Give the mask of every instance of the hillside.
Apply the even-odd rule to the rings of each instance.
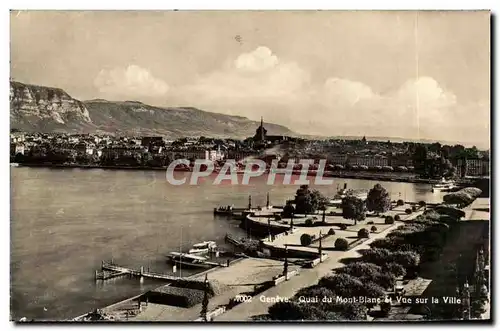
[[[259,123],[244,117],[227,115],[203,111],[197,108],[185,107],[165,108],[152,106],[133,101],[114,102],[99,100],[84,101],[92,121],[101,131],[126,133],[132,135],[148,135],[155,134],[174,137],[185,136],[200,136],[246,138],[254,135]],[[265,123],[269,133],[277,134],[294,135],[290,130],[282,126]]]
[[[42,132],[61,131],[84,131],[92,126],[89,112],[84,104],[80,101],[74,99],[61,89],[20,83],[12,81],[10,83],[10,121],[11,127],[25,131],[38,131]]]
[[[11,128],[19,129],[25,131],[83,133],[103,133],[125,135],[160,135],[174,138],[184,136],[200,136],[245,138],[254,134],[259,123],[243,117],[213,113],[190,107],[157,107],[148,105],[135,101],[123,101],[116,102],[99,99],[82,102],[73,98],[62,89],[26,84],[10,81],[10,120]],[[265,123],[269,134],[296,135],[287,128],[280,125]]]

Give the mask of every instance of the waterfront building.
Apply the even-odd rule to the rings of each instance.
[[[170,159],[170,160],[183,159],[194,160],[201,159],[208,160],[210,155],[208,151],[206,150],[170,150],[172,151],[168,151],[168,155]]]
[[[347,164],[348,156],[345,154],[336,154],[328,156],[328,159],[330,163],[336,165],[336,164],[340,165],[344,165]]]
[[[245,151],[233,150],[229,150],[227,153],[227,159],[236,160],[236,161],[240,161],[249,157],[257,156],[256,155],[256,153],[252,151]]]
[[[206,152],[206,156],[205,158],[212,161],[219,161],[224,159],[224,153],[220,150],[220,146],[217,150],[207,150]]]
[[[362,165],[370,167],[381,166],[381,167],[389,165],[388,158],[384,156],[377,155],[373,156],[359,155],[352,155],[348,157],[348,163],[351,165],[363,166]]]
[[[472,176],[490,176],[490,161],[487,159],[482,159],[476,158],[478,159],[466,159],[465,161],[462,159],[457,160],[456,168],[457,170],[457,174],[459,177]]]
[[[21,143],[11,143],[10,154],[12,155],[23,154],[24,156],[25,152],[25,145]]]

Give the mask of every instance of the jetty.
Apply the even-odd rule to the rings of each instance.
[[[95,270],[95,280],[107,280],[123,276],[142,277],[172,282],[176,282],[184,280],[186,278],[170,275],[154,272],[147,271],[141,266],[138,270],[117,265],[113,263],[102,261],[101,267],[101,271]],[[211,267],[228,267],[228,263],[222,263],[210,261],[201,261],[198,263]]]
[[[170,275],[152,272],[143,270],[145,268],[141,266],[139,270],[125,267],[119,266],[113,263],[102,261],[101,268],[101,272],[96,270],[95,275],[96,280],[106,280],[126,275],[137,277],[143,277],[155,279],[164,280],[172,282],[183,280],[185,278]]]

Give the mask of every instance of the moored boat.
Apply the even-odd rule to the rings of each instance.
[[[433,185],[432,188],[432,192],[449,192],[458,189],[458,186],[455,181],[451,180],[446,180],[445,178],[441,178],[443,179],[438,183]]]
[[[214,251],[217,247],[216,242],[212,241],[203,241],[205,242],[198,243],[193,245],[193,248],[188,251],[189,254],[207,254]]]
[[[178,266],[193,268],[210,268],[213,266],[203,263],[207,261],[207,258],[187,253],[171,252],[168,256],[171,262]]]

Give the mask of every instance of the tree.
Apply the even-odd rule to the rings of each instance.
[[[268,312],[269,315],[272,320],[288,321],[315,320],[325,320],[326,316],[324,312],[312,305],[305,303],[299,303],[292,301],[286,302],[280,301],[269,307]]]
[[[312,237],[308,234],[302,234],[300,238],[301,245],[303,246],[307,246],[311,245],[312,241]]]
[[[399,264],[405,268],[406,270],[417,267],[420,262],[420,258],[419,254],[413,251],[395,251],[391,256],[391,260],[395,263]]]
[[[394,224],[394,217],[393,217],[389,215],[385,217],[385,224]]]
[[[295,213],[295,209],[291,202],[289,200],[284,207],[282,214],[282,216],[287,218],[291,218],[294,213]]]
[[[363,228],[358,231],[358,238],[369,238],[369,231],[367,229]]]
[[[334,245],[336,249],[341,250],[347,250],[348,246],[348,241],[344,238],[337,238]]]
[[[477,198],[482,194],[482,190],[478,188],[474,187],[467,187],[462,189],[458,192],[464,192],[468,194],[473,198]]]
[[[459,209],[454,208],[448,206],[440,205],[433,209],[439,214],[442,215],[446,215],[452,217],[456,219],[459,219],[466,216],[465,212]],[[442,219],[441,217],[440,220]]]
[[[385,301],[380,304],[381,311],[383,315],[384,316],[388,316],[390,312],[391,308],[391,303],[389,302],[385,302]]]
[[[400,199],[398,199],[396,204],[398,205],[396,206],[403,206],[405,204],[404,200]]]
[[[385,264],[382,268],[384,272],[390,273],[394,275],[396,276],[394,277],[404,277],[404,276],[406,273],[406,271],[404,267],[399,264],[392,262]]]
[[[376,249],[371,249],[363,252],[362,261],[375,264],[378,265],[384,265],[385,263],[392,262],[391,257],[391,253],[389,250],[380,248],[374,248]]]
[[[372,282],[366,282],[366,279],[360,279],[363,285],[358,295],[373,298],[380,298],[385,296],[385,292],[384,288]]]
[[[347,265],[341,268],[337,269],[338,274],[339,273],[345,273],[355,277],[362,277],[368,274],[380,273],[382,272],[382,268],[376,264],[363,262],[355,262]]]
[[[426,146],[422,144],[417,144],[413,154],[412,159],[414,167],[416,173],[422,176],[426,176],[427,172],[427,165],[428,151]]]
[[[293,298],[293,301],[297,301],[300,297],[311,298],[318,298],[318,302],[306,303],[313,306],[324,313],[326,318],[325,320],[365,320],[367,311],[365,306],[363,304],[353,303],[337,303],[335,298],[337,294],[325,287],[318,285],[314,285],[300,289]],[[328,300],[323,300],[324,298]]]
[[[308,185],[301,185],[299,189],[297,190],[295,198],[295,213],[304,214],[310,214],[320,209],[325,208],[327,202],[327,198],[321,194],[318,190],[310,190]]]
[[[348,298],[357,296],[362,295],[363,289],[363,283],[357,278],[347,274],[342,273],[338,274],[335,274],[331,276],[326,276],[320,279],[317,285],[325,287],[329,289],[339,296]]]
[[[342,214],[344,218],[354,220],[354,224],[357,224],[357,221],[365,220],[366,216],[366,206],[365,201],[352,195],[348,195],[342,199],[342,203],[341,206],[342,210]]]
[[[373,211],[377,213],[383,213],[389,210],[391,206],[390,196],[386,189],[381,186],[380,184],[376,184],[369,192],[366,202],[367,208],[369,211]]]
[[[474,201],[474,198],[469,194],[465,192],[456,192],[448,194],[447,194],[443,196],[443,201],[447,204],[451,204],[456,205],[460,207],[464,207],[470,204]]]

